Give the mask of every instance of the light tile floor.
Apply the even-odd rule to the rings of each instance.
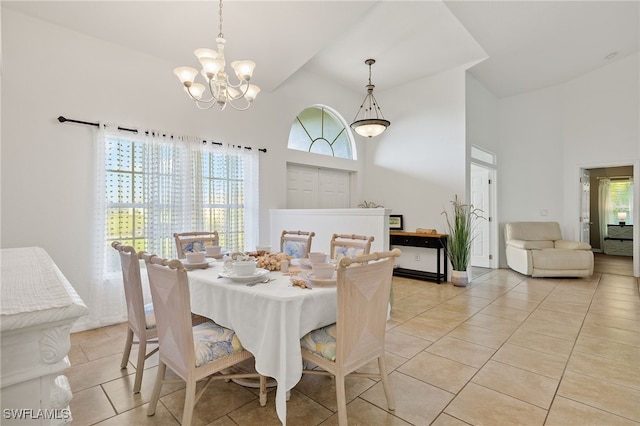
[[[501,268],[476,276],[466,288],[394,277],[395,302],[387,334],[387,358],[396,405],[395,412],[387,411],[382,384],[367,378],[347,379],[348,417],[351,425],[516,425],[640,425],[640,313],[639,280],[629,276],[595,273],[590,279],[532,279]],[[125,324],[72,334],[70,357],[72,365],[66,373],[74,393],[71,407],[75,425],[179,425],[184,397],[184,385],[164,389],[155,416],[147,417],[146,412],[157,367],[157,355],[147,361],[141,394],[133,395],[134,366],[132,362],[122,371],[119,366],[125,337]],[[215,382],[205,393],[195,408],[193,425],[278,425],[272,390],[266,407],[259,407],[256,391],[233,383]],[[323,376],[305,376],[291,392],[287,421],[289,425],[336,425],[337,421],[334,381]],[[136,360],[134,348],[130,360]]]

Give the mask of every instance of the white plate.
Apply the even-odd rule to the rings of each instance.
[[[206,269],[210,265],[210,261],[199,263],[189,263],[185,261],[183,264],[185,268],[190,270],[193,269]]]
[[[253,275],[245,276],[237,276],[232,273],[222,272],[220,274],[221,277],[230,279],[237,282],[246,282],[254,280],[258,278],[262,277],[270,272],[270,271],[258,267]]]
[[[307,280],[308,280],[312,287],[326,287],[335,286],[337,283],[337,275],[335,272],[331,278],[327,279],[321,279],[314,276],[313,272],[309,272],[306,276]]]

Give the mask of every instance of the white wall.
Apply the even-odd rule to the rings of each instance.
[[[498,170],[500,229],[506,222],[530,220],[551,220],[560,222],[564,237],[570,239],[579,237],[579,167],[599,167],[607,165],[636,165],[636,180],[640,156],[639,69],[637,52],[564,84],[508,98],[500,99],[498,103],[499,131]],[[504,259],[504,244],[501,240],[501,266],[506,266]],[[640,256],[635,255],[634,260],[637,275]],[[542,209],[548,211],[547,217],[541,214]]]
[[[441,212],[448,207],[455,194],[464,197],[465,179],[465,139],[464,70],[455,70],[406,84],[393,90],[376,94],[377,99],[391,124],[388,130],[380,136],[367,141],[364,200],[377,202],[392,210],[391,214],[403,214],[405,230],[413,231],[417,228],[435,228],[443,234],[445,222]]]
[[[39,246],[45,248],[85,302],[89,303],[93,208],[93,161],[92,127],[56,122],[58,115],[80,120],[112,122],[127,127],[153,128],[198,136],[223,142],[268,148],[268,153],[261,154],[260,238],[269,239],[269,209],[286,207],[286,164],[288,160],[286,146],[290,126],[297,113],[311,104],[327,103],[349,118],[362,100],[357,88],[350,92],[304,70],[273,93],[262,93],[249,111],[200,111],[186,97],[172,71],[175,65],[124,47],[105,42],[2,8],[2,109],[1,186],[2,202],[1,247]],[[344,161],[301,153],[293,156],[294,160],[330,167],[345,167]],[[363,168],[357,163],[349,162],[349,167],[356,171]],[[259,71],[255,81],[259,85]]]

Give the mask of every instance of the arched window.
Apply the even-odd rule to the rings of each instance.
[[[330,156],[355,160],[357,156],[353,136],[344,119],[334,110],[329,107],[321,105],[314,105],[303,110],[295,119],[291,127],[288,143],[288,148],[298,150]]]

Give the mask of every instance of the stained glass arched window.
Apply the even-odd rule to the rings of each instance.
[[[353,136],[346,122],[335,110],[323,105],[315,105],[302,110],[295,119],[291,127],[288,143],[288,148],[298,150],[330,156],[355,160],[357,156]]]

